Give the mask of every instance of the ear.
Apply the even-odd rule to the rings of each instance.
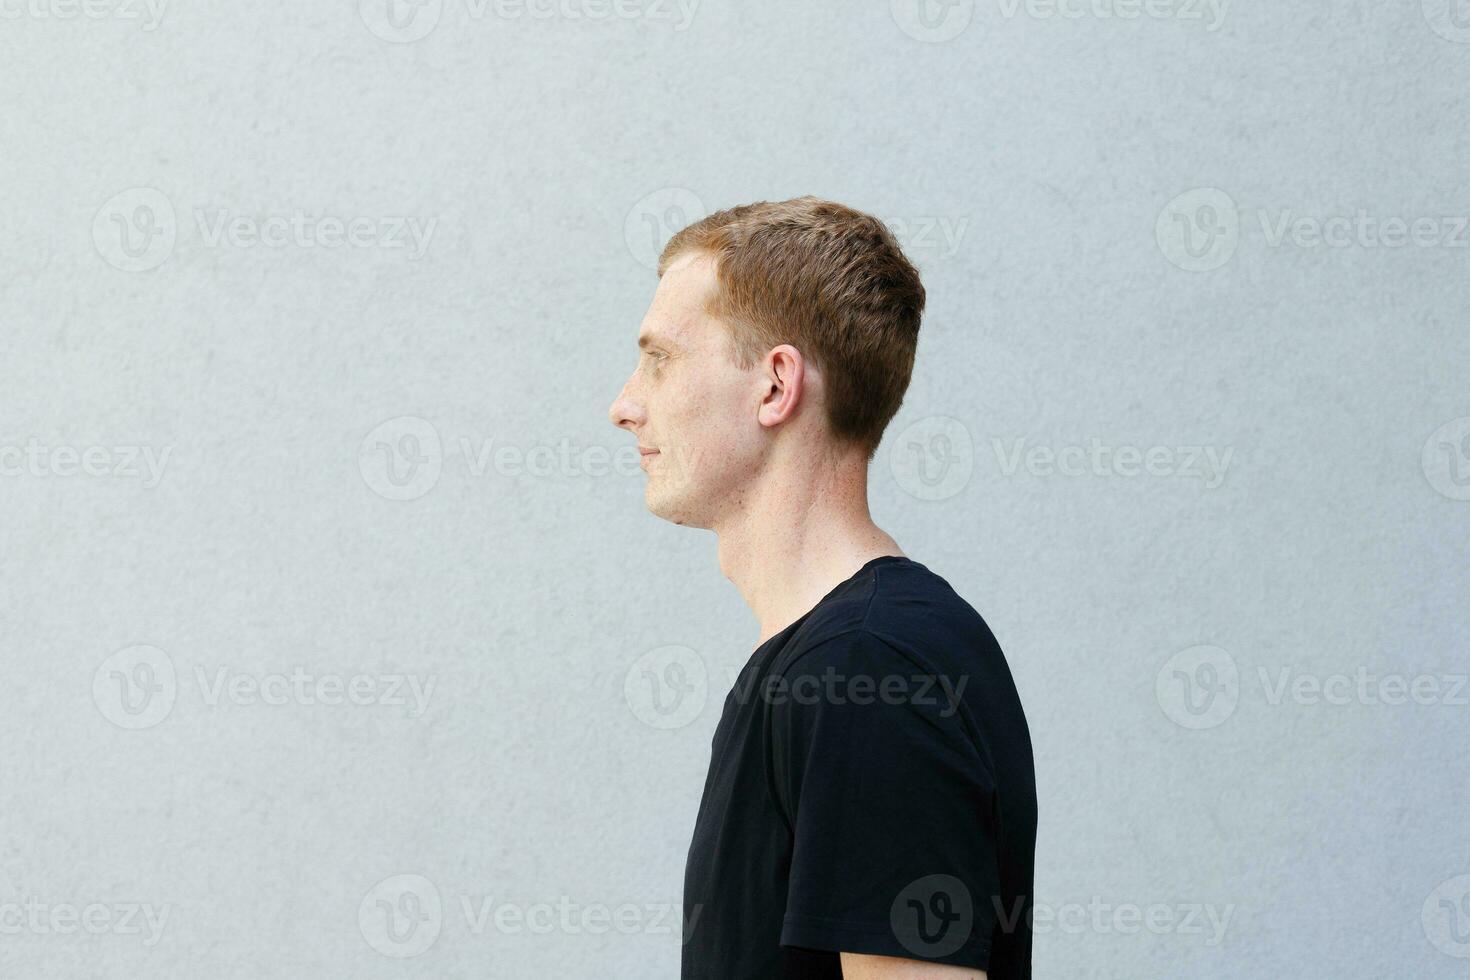
[[[807,367],[802,353],[790,344],[783,344],[771,349],[762,361],[762,376],[765,387],[758,410],[757,419],[762,426],[772,428],[790,420],[795,414],[804,392]]]

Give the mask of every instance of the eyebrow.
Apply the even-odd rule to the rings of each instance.
[[[639,336],[638,343],[639,348],[645,350],[652,346],[665,347],[670,346],[667,339],[652,333],[644,333]]]

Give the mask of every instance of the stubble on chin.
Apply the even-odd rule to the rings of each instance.
[[[654,483],[654,477],[650,476],[650,481],[645,490],[645,503],[650,513],[667,522],[680,526],[704,528],[709,526],[699,520],[700,515],[698,507],[691,506],[691,502],[675,488]]]

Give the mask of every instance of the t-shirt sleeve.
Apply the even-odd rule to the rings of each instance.
[[[771,790],[794,838],[781,943],[786,946],[893,956],[986,969],[994,931],[1002,915],[997,851],[998,815],[991,766],[959,703],[964,679],[935,673],[919,655],[903,653],[876,635],[860,630],[825,641],[791,661],[768,692]]]

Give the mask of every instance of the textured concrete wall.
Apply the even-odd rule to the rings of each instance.
[[[721,699],[757,630],[715,563],[712,537],[664,525],[642,511],[642,479],[604,413],[630,367],[658,244],[679,224],[717,206],[816,192],[890,219],[925,274],[931,300],[912,391],[872,470],[878,520],[983,611],[1008,652],[1032,723],[1040,786],[1038,977],[1456,977],[1470,952],[1465,596],[1470,588],[1470,230],[1466,177],[1470,12],[1460,0],[1223,4],[1202,0],[917,3],[438,0],[271,4],[0,0],[0,495],[0,739],[0,976],[23,978],[676,977],[681,872]]]

